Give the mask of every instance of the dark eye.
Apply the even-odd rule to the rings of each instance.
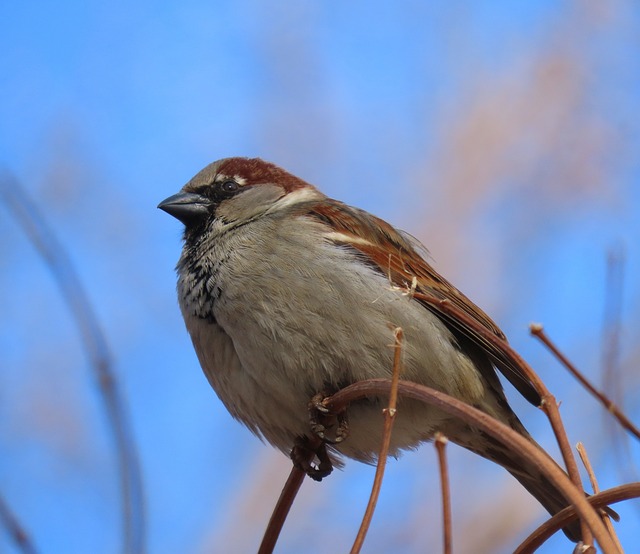
[[[238,191],[240,187],[239,187],[238,183],[232,180],[227,180],[217,185],[217,187],[220,194],[225,197],[230,197],[234,195]]]

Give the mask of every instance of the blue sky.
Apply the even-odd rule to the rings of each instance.
[[[526,324],[537,319],[595,381],[599,381],[606,250],[621,243],[626,255],[621,361],[627,410],[638,420],[637,327],[640,310],[640,220],[638,7],[615,1],[592,9],[573,2],[507,2],[449,3],[193,1],[172,4],[115,2],[3,3],[0,7],[0,163],[20,180],[70,253],[106,333],[141,457],[147,494],[149,553],[254,550],[289,464],[228,417],[202,375],[176,307],[174,267],[180,248],[180,225],[154,207],[209,162],[230,155],[257,155],[285,166],[331,195],[364,208],[411,232],[429,247],[438,268],[497,319],[515,345],[538,368],[563,403],[572,440],[584,440],[593,455],[604,487],[621,482],[601,412],[527,334]],[[0,205],[0,491],[19,515],[41,552],[113,552],[119,550],[119,509],[114,455],[96,387],[72,321],[47,270],[8,211]],[[438,488],[430,446],[391,464],[367,550],[413,552],[440,539],[438,521]],[[321,485],[306,484],[296,514],[283,539],[281,552],[328,552],[326,545],[303,542],[320,531],[334,531],[335,551],[347,551],[366,500],[372,469],[352,463]],[[526,530],[543,514],[497,470],[452,449],[459,534],[485,511],[481,499],[498,492],[531,510]],[[542,444],[552,444],[543,419],[508,391],[528,427]],[[622,508],[621,538],[629,540],[639,523],[637,505]],[[0,533],[0,551],[14,551]],[[522,532],[503,544],[506,553]],[[547,551],[563,547],[559,538]]]

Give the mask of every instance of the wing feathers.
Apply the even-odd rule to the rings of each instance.
[[[326,199],[323,204],[317,204],[310,209],[307,214],[329,225],[333,229],[326,237],[337,243],[347,245],[358,251],[396,286],[409,290],[413,289],[440,299],[446,299],[496,336],[506,340],[504,335],[497,325],[478,307],[434,270],[417,251],[408,239],[386,222],[367,213],[334,200]],[[486,353],[497,367],[522,395],[534,405],[539,405],[540,397],[532,385],[515,364],[509,360],[501,350],[484,339],[467,325],[440,311],[436,306],[415,299],[439,317],[452,329],[466,336]]]

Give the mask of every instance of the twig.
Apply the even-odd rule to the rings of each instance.
[[[603,394],[607,395],[611,400],[622,408],[624,400],[624,385],[625,381],[620,361],[622,326],[622,319],[626,257],[624,244],[619,242],[609,247],[607,254],[606,265],[605,296],[603,315],[601,371],[600,383]],[[613,457],[619,473],[625,481],[637,480],[638,476],[637,463],[633,455],[628,435],[621,431],[612,419],[604,413],[603,420],[605,434],[609,437],[613,447]]]
[[[578,442],[576,447],[582,462],[588,475],[592,489],[595,494],[599,493],[600,491],[596,476],[585,448],[582,442]],[[623,550],[608,513],[604,509],[601,513],[602,519],[610,535],[616,542],[621,552]]]
[[[604,390],[608,388],[612,397],[621,400],[622,396],[621,381],[619,373],[620,369],[620,339],[622,323],[623,289],[625,262],[625,255],[623,246],[619,243],[616,247],[610,248],[607,257],[607,265],[605,291],[605,300],[603,322],[603,329],[602,370],[603,376],[602,383]]]
[[[294,465],[280,495],[266,529],[257,554],[271,554],[275,547],[276,543],[294,500],[305,478],[305,473],[301,469]],[[308,462],[311,463],[313,458],[313,452],[309,450]]]
[[[0,178],[0,195],[48,266],[71,312],[80,333],[81,340],[95,374],[113,436],[119,462],[123,521],[123,550],[129,554],[145,552],[145,516],[143,486],[138,457],[121,395],[113,371],[106,339],[70,258],[43,217],[15,178],[4,173]]]
[[[535,388],[541,398],[540,406],[549,420],[561,453],[570,479],[579,490],[583,488],[577,463],[568,439],[555,397],[550,392],[542,380],[515,350],[511,348],[507,341],[496,335],[460,309],[447,300],[442,300],[430,295],[422,293],[414,293],[415,298],[424,301],[465,324],[498,349],[511,361],[519,367]],[[585,523],[581,521],[581,530],[584,544],[591,544],[593,540],[590,530]]]
[[[452,554],[452,527],[451,504],[449,483],[448,468],[446,456],[446,445],[448,440],[441,432],[435,434],[434,443],[437,451],[440,475],[442,499],[443,521],[443,554]]]
[[[36,549],[24,528],[20,523],[17,517],[11,510],[1,494],[0,496],[0,520],[13,540],[17,549],[24,554],[36,554]]]
[[[588,475],[592,489],[596,493],[600,492],[596,477],[589,459],[585,448],[582,442],[578,442],[576,446],[578,453]]]
[[[555,485],[568,502],[574,505],[581,519],[591,530],[599,543],[604,554],[618,554],[619,550],[609,535],[597,513],[590,505],[582,489],[578,489],[550,456],[531,441],[489,415],[459,400],[431,388],[406,381],[399,381],[398,391],[401,396],[416,399],[435,406],[441,410],[468,423],[493,437],[507,448],[511,449],[528,460]],[[341,411],[351,402],[358,399],[378,395],[390,394],[391,381],[384,379],[373,379],[353,384],[343,389],[328,399],[325,405],[336,413]]]
[[[640,439],[640,431],[625,415],[608,397],[596,389],[568,359],[547,336],[541,324],[530,324],[530,330],[531,334],[537,337],[587,390],[615,417],[622,426],[639,439]]]
[[[576,511],[575,506],[569,506],[553,516],[540,526],[533,532],[515,549],[514,554],[529,554],[534,552],[547,540],[555,533],[562,528],[575,519]],[[640,482],[636,482],[615,487],[601,492],[585,498],[594,507],[603,508],[619,502],[636,498],[640,498]]]
[[[401,363],[403,332],[401,328],[396,328],[394,331],[395,342],[394,343],[394,356],[392,378],[390,383],[389,400],[388,407],[383,410],[384,420],[384,425],[382,442],[378,458],[374,480],[369,500],[357,535],[351,550],[351,554],[359,554],[367,534],[375,509],[379,495],[385,470],[393,424],[395,420],[399,378],[401,370]]]

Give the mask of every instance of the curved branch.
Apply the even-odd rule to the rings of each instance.
[[[130,425],[125,413],[124,404],[113,370],[106,339],[76,271],[68,255],[45,220],[16,179],[6,173],[0,176],[0,195],[46,263],[58,285],[61,293],[71,312],[80,333],[81,341],[94,372],[102,396],[107,417],[113,436],[119,462],[123,516],[124,552],[139,553],[145,551],[145,515],[142,479],[138,456],[131,435]]]
[[[518,547],[513,554],[529,554],[533,552],[538,548],[549,538],[568,523],[575,519],[576,514],[576,510],[574,506],[570,506],[557,513],[534,531]],[[593,507],[604,508],[612,504],[635,498],[640,498],[640,482],[636,482],[615,487],[590,496],[586,499]]]
[[[547,454],[525,437],[485,413],[439,391],[407,381],[400,381],[398,389],[400,395],[427,403],[476,427],[501,442],[504,446],[518,451],[522,456],[526,456],[558,489],[568,502],[574,505],[579,516],[592,531],[600,545],[604,554],[618,554],[618,549],[607,532],[598,514],[590,505],[583,491],[575,486],[567,476]],[[348,404],[355,400],[372,396],[389,394],[391,383],[386,379],[373,379],[359,382],[346,387],[326,400],[325,405],[336,413],[346,408]]]
[[[414,293],[415,297],[436,307],[443,312],[461,321],[503,352],[505,356],[518,366],[531,382],[541,398],[540,406],[547,416],[550,422],[570,479],[578,489],[583,489],[581,478],[577,462],[567,436],[559,411],[557,401],[547,388],[543,381],[516,351],[512,349],[506,340],[499,337],[448,301],[444,300],[422,293]],[[592,538],[588,527],[581,519],[581,529],[585,544],[592,544]]]

